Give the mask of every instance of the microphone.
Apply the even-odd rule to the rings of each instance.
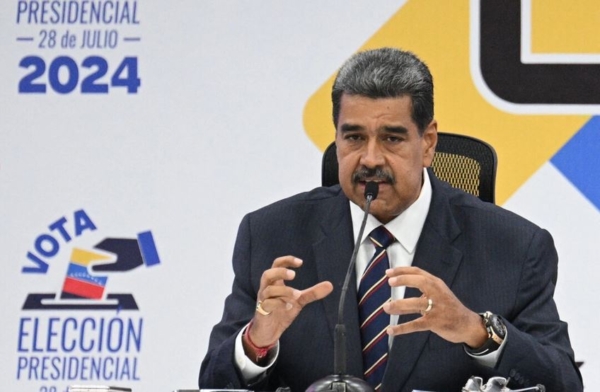
[[[368,208],[370,208],[370,203],[377,198],[379,189],[378,183],[374,181],[370,181],[366,183],[364,195],[367,200],[368,206],[365,207],[366,211],[366,215],[364,216],[368,215]]]
[[[342,288],[338,310],[338,322],[335,328],[334,349],[334,374],[326,377],[315,382],[309,386],[306,392],[323,392],[327,391],[350,392],[374,392],[373,388],[365,381],[359,378],[346,374],[346,328],[343,317],[343,312],[346,295],[354,268],[359,247],[361,243],[371,203],[378,196],[379,186],[377,182],[371,181],[366,183],[364,194],[366,201],[363,218],[350,261]]]

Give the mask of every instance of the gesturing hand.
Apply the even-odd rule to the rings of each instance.
[[[480,316],[463,305],[460,301],[442,280],[417,267],[399,267],[386,271],[391,287],[405,286],[416,288],[424,294],[418,298],[409,298],[392,301],[384,305],[384,309],[387,313],[396,315],[420,313],[422,316],[412,321],[388,327],[388,334],[393,335],[405,334],[420,331],[431,331],[448,341],[456,343],[465,343],[472,347],[479,347],[485,342],[487,335]]]
[[[255,345],[261,347],[269,346],[276,342],[282,334],[292,323],[305,305],[325,297],[333,291],[333,286],[329,281],[321,282],[304,290],[298,290],[285,285],[285,281],[292,281],[295,277],[295,271],[289,268],[299,268],[303,261],[293,256],[283,256],[274,260],[272,267],[262,274],[258,296],[261,307],[268,315],[263,315],[256,311],[249,337]]]

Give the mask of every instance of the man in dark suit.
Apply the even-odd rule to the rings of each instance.
[[[433,83],[428,68],[411,53],[388,48],[359,53],[346,62],[336,78],[332,94],[340,186],[321,188],[283,200],[246,216],[240,227],[233,257],[235,278],[231,295],[227,298],[223,318],[212,331],[208,353],[202,364],[199,383],[201,388],[248,388],[265,391],[287,386],[293,391],[304,391],[311,383],[333,372],[333,335],[341,287],[365,203],[365,182],[376,181],[380,192],[371,205],[366,232],[384,231],[392,243],[384,246],[376,240],[362,242],[357,260],[356,274],[345,305],[345,320],[348,330],[348,373],[365,378],[375,390],[396,391],[428,390],[437,391],[458,391],[471,375],[510,377],[515,388],[544,383],[549,391],[582,391],[582,381],[574,362],[566,324],[560,321],[553,298],[557,272],[557,257],[550,234],[535,225],[496,206],[481,201],[436,179],[426,168],[430,166],[437,141],[437,125],[433,115]],[[377,285],[363,286],[377,263],[385,263],[385,270]],[[365,331],[375,318],[386,320],[384,328],[372,340]],[[377,310],[364,311],[365,303],[382,291],[388,290]],[[370,364],[372,346],[383,344],[383,354]]]

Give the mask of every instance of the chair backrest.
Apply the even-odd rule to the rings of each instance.
[[[497,156],[492,146],[481,140],[468,136],[448,133],[438,132],[438,142],[432,165],[432,170],[438,178],[449,183],[453,186],[474,195],[487,202],[495,203],[495,181],[497,165]],[[338,167],[335,142],[333,142],[325,150],[322,161],[322,186],[328,186],[339,184]]]

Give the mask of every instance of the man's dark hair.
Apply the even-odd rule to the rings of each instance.
[[[416,124],[421,134],[432,120],[434,115],[433,92],[433,82],[431,74],[427,66],[412,53],[393,48],[381,48],[357,53],[348,59],[341,68],[335,80],[332,91],[333,115],[334,123],[337,129],[342,94],[365,96],[371,98],[392,98],[410,95],[412,103],[412,119]]]

